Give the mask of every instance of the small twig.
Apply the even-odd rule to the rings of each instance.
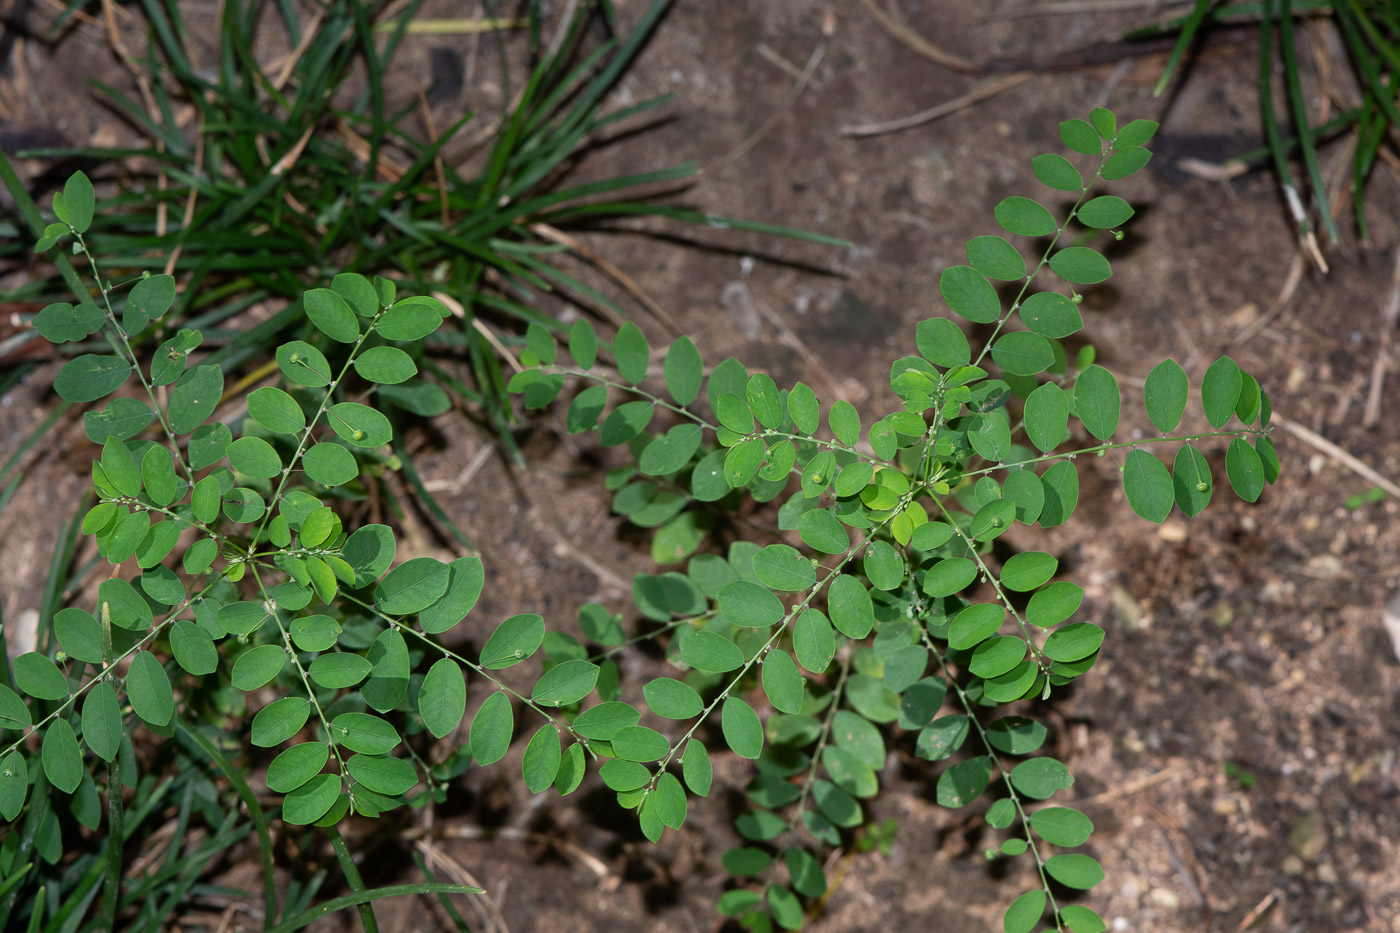
[[[430,865],[434,865],[456,883],[468,885],[478,888],[484,888],[466,868],[437,848],[430,839],[420,839],[414,845]],[[469,895],[469,899],[487,930],[509,933],[508,927],[498,905],[489,894]]]
[[[1345,465],[1358,475],[1386,491],[1390,495],[1400,499],[1400,486],[1337,445],[1307,428],[1275,413],[1271,421],[1319,451]]]
[[[445,492],[457,495],[462,493],[491,456],[495,449],[492,444],[483,444],[479,450],[474,454],[457,477],[450,479],[427,480],[423,484],[425,489],[432,493]]]
[[[1301,281],[1305,266],[1301,253],[1295,253],[1292,260],[1283,285],[1270,308],[1264,315],[1238,333],[1232,342],[1238,344],[1246,342],[1271,323],[1287,306],[1292,300]],[[1400,253],[1397,253],[1397,263],[1400,263]],[[1400,265],[1397,265],[1397,274],[1400,275]]]
[[[984,84],[958,97],[916,114],[883,123],[841,127],[840,134],[846,137],[868,137],[910,128],[944,117],[990,97],[997,95],[1022,83],[1031,77],[1031,73],[1016,73]]]
[[[802,80],[803,71],[783,57],[779,53],[766,43],[760,42],[755,48],[760,56],[796,80]],[[811,78],[807,83],[816,91],[821,91],[823,87],[822,82],[815,78]]]
[[[319,32],[324,15],[324,7],[318,7],[307,25],[301,40],[298,44],[285,58],[277,69],[277,74],[273,77],[272,86],[280,92],[289,79],[295,66]]]
[[[1156,784],[1178,775],[1178,770],[1176,766],[1169,766],[1161,771],[1154,773],[1092,796],[1075,801],[1076,806],[1084,806],[1100,804],[1135,794]]]
[[[521,372],[525,369],[516,358],[500,341],[494,333],[477,315],[472,315],[472,326],[486,338],[491,345],[517,373]],[[435,292],[432,296],[443,302],[456,317],[465,320],[466,316],[465,308],[458,300],[443,292]]]
[[[1083,13],[1101,14],[1106,12],[1136,10],[1145,7],[1153,7],[1155,12],[1159,12],[1162,8],[1186,5],[1186,0],[1062,0],[1062,2],[1050,2],[1009,9],[988,14],[987,20],[1002,20],[1042,16],[1069,15]]]
[[[959,72],[974,73],[981,71],[979,66],[969,60],[948,52],[930,42],[911,28],[897,13],[891,0],[888,9],[883,9],[873,0],[862,0],[862,4],[888,34],[915,53],[935,63]]]
[[[1252,926],[1277,900],[1280,895],[1280,891],[1276,889],[1269,892],[1235,927],[1236,933],[1241,933]]]
[[[530,226],[530,231],[543,238],[564,246],[601,270],[641,304],[675,335],[682,334],[682,329],[672,316],[653,299],[643,291],[637,283],[613,263],[572,236],[547,224],[535,223]],[[604,305],[599,310],[619,327],[625,322]]]
[[[811,79],[822,59],[826,49],[826,42],[822,41],[812,52],[805,67],[782,101],[758,128],[727,154],[713,161],[702,168],[701,175],[711,175],[721,170],[741,158],[756,144],[773,129],[779,120],[788,113]]]
[[[439,147],[433,158],[435,172],[437,179],[439,196],[440,216],[442,226],[445,230],[450,227],[449,210],[449,205],[444,165]],[[420,104],[431,144],[436,147],[439,137],[432,114],[431,106],[423,88],[420,84],[417,89]]]

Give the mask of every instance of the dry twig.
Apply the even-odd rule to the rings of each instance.
[[[1318,434],[1276,413],[1272,417],[1273,422],[1309,445],[1331,458],[1343,464],[1360,476],[1386,491],[1390,495],[1400,499],[1400,486],[1342,448]]]
[[[840,135],[847,137],[867,137],[910,128],[935,120],[959,111],[967,107],[1008,90],[1024,82],[1030,77],[1030,73],[1016,73],[985,83],[958,97],[916,114],[883,123],[845,126],[841,128]]]

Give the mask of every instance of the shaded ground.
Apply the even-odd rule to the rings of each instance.
[[[1221,496],[1201,518],[1153,527],[1131,515],[1109,462],[1083,469],[1079,520],[1044,537],[1019,529],[1016,543],[1053,551],[1089,590],[1083,614],[1109,629],[1100,665],[1043,713],[1054,727],[1053,748],[1078,777],[1070,795],[1098,824],[1090,846],[1110,879],[1086,900],[1124,931],[1235,930],[1259,910],[1256,929],[1282,931],[1400,930],[1399,667],[1379,620],[1400,576],[1400,528],[1393,499],[1349,511],[1342,502],[1371,484],[1282,429],[1275,435],[1284,475],[1255,507]],[[840,127],[899,118],[962,94],[981,81],[932,64],[891,38],[858,2],[797,1],[730,9],[690,2],[672,11],[617,100],[675,92],[672,120],[589,161],[584,172],[652,168],[690,158],[712,167],[686,199],[704,209],[823,231],[857,243],[848,253],[704,230],[696,237],[723,250],[690,250],[627,234],[589,241],[637,279],[714,363],[726,356],[854,402],[868,418],[884,413],[889,359],[912,352],[915,321],[942,312],[935,281],[971,236],[992,231],[991,207],[1007,194],[1038,194],[1029,158],[1058,145],[1057,124],[1102,102],[1123,116],[1163,120],[1163,144],[1200,151],[1193,138],[1239,137],[1257,126],[1253,41],[1208,52],[1170,103],[1149,97],[1162,59],[1047,73],[936,123],[868,139],[842,138]],[[1115,257],[1115,278],[1086,294],[1086,338],[1125,383],[1125,424],[1147,425],[1131,382],[1170,354],[1193,378],[1224,351],[1258,375],[1283,418],[1316,431],[1389,477],[1400,475],[1399,378],[1384,380],[1376,426],[1363,425],[1400,239],[1396,176],[1382,164],[1371,183],[1372,244],[1335,249],[1327,278],[1308,268],[1277,314],[1245,340],[1239,335],[1274,308],[1297,252],[1271,177],[1260,173],[1221,183],[1175,173],[1147,173],[1113,189],[1141,207]],[[435,816],[442,851],[486,886],[510,930],[715,930],[712,904],[727,877],[717,859],[732,843],[736,799],[722,792],[693,803],[686,830],[650,847],[593,778],[570,800],[528,799],[518,781],[519,748],[499,767],[468,772],[450,806]],[[528,609],[569,630],[579,603],[595,599],[621,611],[632,572],[648,569],[643,537],[610,517],[595,465],[614,460],[563,432],[555,412],[526,432],[530,471],[512,476],[463,419],[444,418],[419,440],[429,479],[487,560],[489,589],[462,634],[477,644],[502,616]],[[840,879],[817,929],[882,931],[939,917],[942,930],[998,929],[1001,908],[1031,881],[1025,864],[986,863],[983,823],[933,805],[934,771],[913,758],[906,740],[891,757],[872,816],[900,822],[889,857],[865,853],[828,869]],[[1027,59],[1112,38],[1144,20],[1142,12],[1004,18],[1022,3],[904,5],[912,29],[971,58]],[[11,569],[3,606],[7,627],[35,608],[51,544],[47,489],[78,489],[87,454],[78,429],[44,454],[2,519],[0,565]],[[32,124],[55,111],[71,143],[114,132],[69,79],[72,96],[9,115]],[[53,373],[42,370],[2,401],[0,443],[14,445],[43,413],[31,407]],[[383,826],[359,843],[374,881],[393,881],[407,854]],[[476,39],[412,38],[397,81],[430,83],[429,48],[452,47],[466,57]],[[379,909],[387,929],[425,929],[443,918],[435,903],[403,901]],[[76,49],[105,69],[102,43],[80,29],[56,52],[67,62]],[[741,787],[749,765],[717,753],[717,786]],[[58,65],[30,43],[29,82],[40,88]],[[654,662],[636,657],[623,666],[627,690],[655,675]],[[795,73],[820,53],[811,81],[788,106]],[[1300,33],[1308,63],[1328,39],[1322,29]],[[663,324],[637,312],[655,345],[670,338]],[[420,527],[421,552],[448,556]],[[446,108],[474,106],[471,86]]]

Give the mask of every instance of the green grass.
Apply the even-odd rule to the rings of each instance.
[[[1305,240],[1314,237],[1314,217],[1334,244],[1340,236],[1318,161],[1318,145],[1346,134],[1354,136],[1350,181],[1352,209],[1359,238],[1368,239],[1365,196],[1367,183],[1388,128],[1400,127],[1400,113],[1395,104],[1393,87],[1400,68],[1400,13],[1393,4],[1374,0],[1261,0],[1239,3],[1198,0],[1190,13],[1128,34],[1125,38],[1132,39],[1175,33],[1179,37],[1154,93],[1160,95],[1184,66],[1197,35],[1215,25],[1250,21],[1260,25],[1258,87],[1268,151],[1295,224]],[[1362,95],[1356,105],[1327,121],[1314,125],[1309,118],[1294,34],[1303,14],[1330,16],[1338,28],[1348,55],[1345,67],[1350,69]],[[1275,107],[1271,82],[1277,68],[1281,70],[1285,92],[1284,107]],[[1280,108],[1291,118],[1295,133],[1288,137],[1279,131]],[[1295,182],[1289,160],[1296,156],[1302,161],[1303,182]],[[1247,159],[1263,153],[1242,153],[1239,158]]]

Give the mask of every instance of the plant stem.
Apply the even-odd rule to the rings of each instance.
[[[366,887],[350,853],[336,825],[332,825],[325,828],[347,882],[356,895],[366,892]],[[378,926],[371,901],[364,901],[357,905],[365,933],[378,933]]]

